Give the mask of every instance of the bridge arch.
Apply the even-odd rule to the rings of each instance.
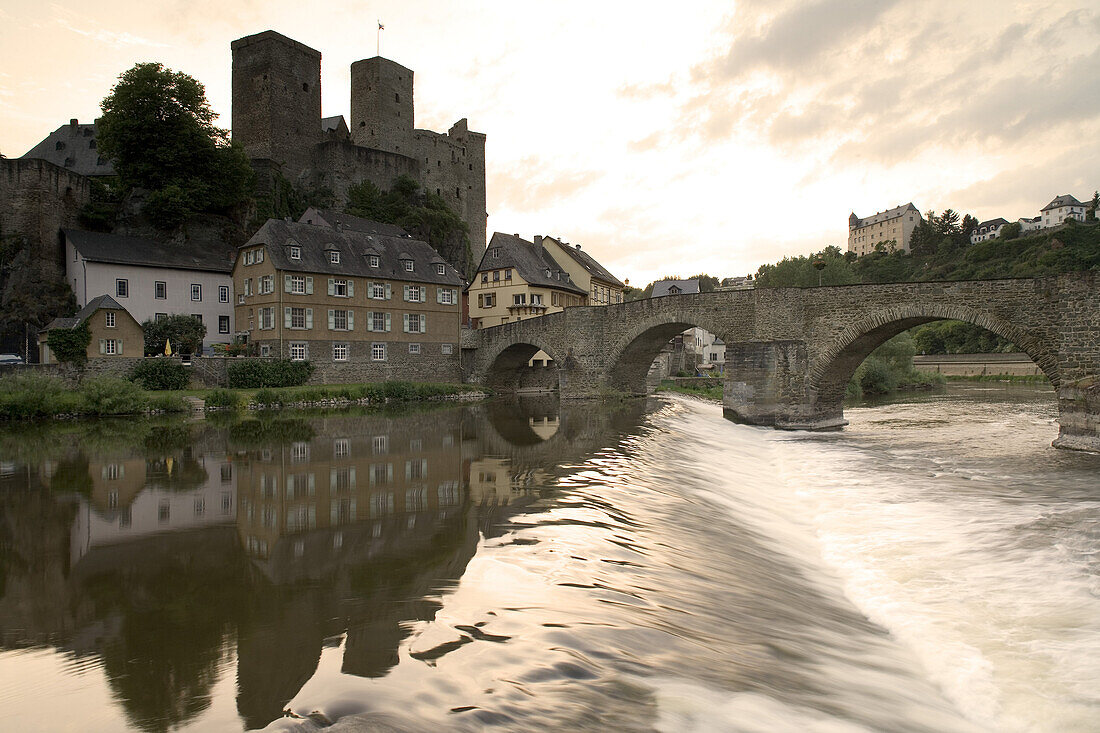
[[[644,395],[647,390],[646,379],[651,365],[665,345],[677,335],[691,328],[701,328],[724,340],[728,338],[725,325],[712,323],[707,317],[690,316],[681,312],[658,314],[638,321],[619,336],[607,349],[608,359],[607,383],[613,388],[621,391]]]
[[[526,334],[513,340],[504,340],[492,346],[481,362],[482,368],[477,376],[480,382],[491,388],[506,391],[512,391],[527,386],[546,386],[556,388],[558,385],[556,377],[561,364],[558,354],[561,350],[544,339],[531,334]],[[528,384],[524,377],[529,375],[528,362],[540,351],[545,352],[553,361],[555,365],[542,368],[551,370],[552,380],[544,385],[540,382],[534,385]]]
[[[1056,348],[1044,342],[1042,337],[987,312],[973,307],[948,304],[929,304],[925,305],[903,305],[877,310],[858,317],[839,333],[811,352],[811,361],[808,386],[822,408],[834,405],[839,409],[848,383],[858,367],[876,348],[900,333],[913,327],[940,320],[959,320],[980,326],[1012,342],[1035,362],[1056,388],[1060,384]]]

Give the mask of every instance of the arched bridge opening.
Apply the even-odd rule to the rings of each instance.
[[[522,342],[506,345],[489,363],[485,371],[484,384],[491,389],[500,392],[545,391],[558,389],[560,380],[560,367],[556,355],[545,347],[537,344]],[[531,366],[532,359],[541,352],[549,356],[549,363]]]
[[[656,385],[657,375],[651,371],[656,366],[654,362],[676,337],[697,328],[704,332],[720,338],[725,336],[717,326],[694,319],[674,318],[669,320],[653,319],[629,330],[615,342],[609,344],[608,354],[609,366],[607,374],[607,385],[613,389],[637,395],[644,395]],[[674,373],[682,368],[693,371],[700,356],[699,345],[682,344],[673,348],[669,358],[668,373]]]

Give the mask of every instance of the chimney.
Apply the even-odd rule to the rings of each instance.
[[[580,244],[576,244],[575,247],[578,250],[582,249]]]
[[[535,235],[533,238],[533,242],[536,247],[543,247],[543,241],[544,237],[541,235]]]
[[[337,220],[334,226],[335,231],[340,232],[342,232],[342,222],[338,221]]]
[[[71,118],[70,121],[70,125],[71,127],[75,127],[79,124],[78,122],[78,118]]]

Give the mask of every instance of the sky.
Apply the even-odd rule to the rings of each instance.
[[[91,122],[118,75],[137,62],[156,61],[201,80],[222,127],[230,125],[231,40],[271,28],[322,52],[322,113],[349,116],[350,63],[377,54],[376,21],[384,22],[380,53],[415,71],[416,127],[444,132],[460,117],[486,136],[489,231],[551,235],[582,246],[620,278],[639,286],[663,276],[744,275],[767,263],[836,245],[846,249],[848,215],[866,216],[911,201],[922,211],[950,208],[984,219],[1033,216],[1058,193],[1087,198],[1100,186],[1100,3],[1062,2],[856,0],[693,2],[397,2],[180,0],[4,1],[0,8],[0,152],[16,158],[72,117]]]

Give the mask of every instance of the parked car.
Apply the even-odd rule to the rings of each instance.
[[[8,353],[6,354],[0,354],[0,366],[5,365],[17,365],[26,363],[20,355]]]

